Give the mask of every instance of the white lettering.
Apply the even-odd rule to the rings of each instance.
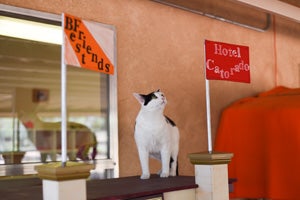
[[[215,66],[215,61],[212,59],[208,59],[206,63],[206,66],[207,70],[213,71],[215,74],[219,74],[220,78],[223,79],[230,79],[232,75],[233,76],[237,74],[235,73],[239,73],[245,71],[245,72],[250,71],[250,67],[249,64],[245,64],[243,59],[242,61],[241,59],[240,63],[237,64],[226,70],[221,68],[220,66],[216,65]]]
[[[214,44],[215,48],[215,50],[214,54],[218,55],[222,55],[222,45]]]
[[[235,47],[237,48],[235,49],[228,48],[228,49],[224,47],[220,44],[214,44],[215,49],[214,53],[215,55],[219,55],[227,57],[228,55],[228,57],[232,57],[241,58],[240,49],[239,47]]]
[[[208,70],[212,70],[215,68],[211,67],[213,68],[210,67],[210,63],[213,64],[214,64],[214,60],[210,59],[208,59],[206,63],[206,67]]]

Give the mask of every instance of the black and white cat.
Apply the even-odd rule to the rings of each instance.
[[[138,150],[139,157],[142,171],[141,179],[147,179],[150,177],[149,166],[149,156],[160,160],[162,164],[162,168],[160,172],[160,177],[177,176],[177,160],[179,148],[179,131],[175,124],[171,119],[164,115],[164,109],[167,103],[166,97],[164,95],[160,90],[155,91],[146,95],[134,93],[135,98],[138,100],[141,105],[141,108],[138,114],[136,119],[135,130],[135,139]]]

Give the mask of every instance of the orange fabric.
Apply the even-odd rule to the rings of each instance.
[[[283,87],[278,87],[274,89],[260,94],[256,97],[250,97],[238,101],[224,110],[220,123],[215,143],[215,151],[222,151],[234,153],[234,157],[228,167],[229,178],[237,178],[237,182],[234,183],[234,192],[230,194],[232,197],[263,198],[270,198],[273,200],[294,200],[300,198],[300,89],[291,89]]]

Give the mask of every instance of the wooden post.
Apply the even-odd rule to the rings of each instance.
[[[196,190],[196,200],[229,200],[228,172],[228,164],[233,156],[233,153],[206,152],[197,153],[189,154],[190,162],[195,165],[195,181],[198,186]]]
[[[94,165],[90,164],[81,163],[73,162],[66,162],[66,166],[63,167],[60,162],[54,162],[56,163],[51,163],[43,165],[36,166],[35,168],[38,173],[38,175],[43,181],[43,200],[63,200],[67,199],[86,200],[87,197],[86,192],[86,179],[89,177],[91,169],[94,169]]]

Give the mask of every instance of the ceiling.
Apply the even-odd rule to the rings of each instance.
[[[279,0],[285,3],[288,3],[289,4],[300,8],[300,1],[298,0]]]
[[[299,23],[300,23],[300,0],[270,0],[266,1],[256,0],[187,0],[151,0],[153,1],[185,10],[223,21],[231,23],[253,29],[260,31],[264,31],[268,29],[270,24],[270,15],[273,14],[281,15]]]

